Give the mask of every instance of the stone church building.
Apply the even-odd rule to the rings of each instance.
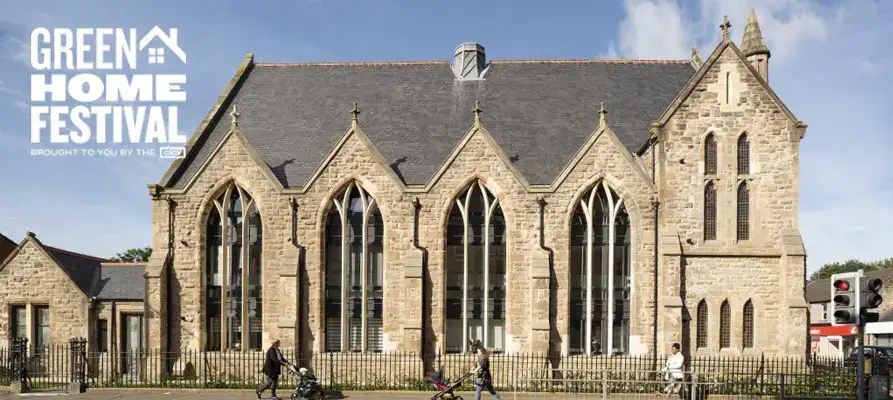
[[[149,191],[153,201],[153,254],[146,269],[145,322],[148,348],[168,350],[256,351],[275,341],[304,352],[464,352],[470,339],[480,339],[492,351],[592,355],[664,353],[678,341],[692,354],[753,354],[804,355],[807,350],[807,305],[804,299],[805,252],[798,226],[798,156],[806,126],[780,100],[769,85],[769,54],[754,14],[750,15],[740,47],[730,39],[728,22],[721,24],[722,39],[704,62],[694,50],[692,60],[492,60],[479,43],[461,43],[450,61],[263,63],[248,55],[188,144],[187,151]]]

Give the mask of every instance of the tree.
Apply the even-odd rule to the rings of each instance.
[[[893,268],[893,258],[887,258],[878,261],[870,262],[866,262],[856,259],[848,260],[842,263],[838,262],[826,264],[812,274],[809,279],[811,281],[829,278],[834,274],[858,271],[860,268],[866,272],[888,268]]]
[[[144,248],[135,248],[126,250],[125,252],[116,254],[111,260],[117,262],[148,262],[152,252],[152,247],[146,247]]]

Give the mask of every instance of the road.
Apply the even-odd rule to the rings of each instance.
[[[0,400],[18,400],[40,398],[72,400],[88,399],[95,400],[193,400],[208,399],[231,400],[252,400],[256,398],[250,390],[194,390],[154,389],[90,389],[87,393],[72,395],[64,395],[49,393],[34,393],[22,394],[0,393]],[[343,399],[362,400],[379,400],[402,399],[429,400],[434,392],[345,392]],[[601,399],[600,395],[581,396],[577,395],[572,397],[560,396],[552,396],[548,394],[520,394],[516,396],[508,391],[500,394],[504,400],[528,400],[541,399],[545,400],[584,399]],[[475,397],[473,392],[460,393],[466,400],[473,400]],[[664,398],[661,396],[634,396],[635,399]],[[284,399],[288,399],[290,391],[282,391],[278,394]],[[488,394],[481,397],[485,400],[494,398]],[[263,399],[270,399],[269,391]]]

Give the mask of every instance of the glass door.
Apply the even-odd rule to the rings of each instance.
[[[123,374],[138,375],[140,371],[140,364],[143,347],[142,334],[142,316],[138,314],[124,314],[122,320],[122,327],[121,332],[122,338],[121,342],[122,346],[122,358],[121,362]]]

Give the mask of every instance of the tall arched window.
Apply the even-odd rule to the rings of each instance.
[[[704,191],[704,215],[703,219],[704,229],[704,240],[716,240],[717,222],[717,201],[715,185],[711,180],[706,185]]]
[[[704,150],[704,171],[705,175],[713,175],[717,174],[717,144],[715,138],[713,134],[708,134],[705,139]]]
[[[231,185],[215,200],[207,220],[206,230],[205,291],[205,348],[210,351],[229,350],[262,350],[262,224],[260,214],[253,199],[240,187]]]
[[[446,319],[445,323],[446,347],[447,352],[463,352],[468,350],[467,344],[469,339],[480,339],[485,347],[497,352],[503,351],[505,344],[506,252],[506,226],[498,199],[486,189],[481,182],[476,182],[457,197],[449,215],[447,227],[445,273],[446,298],[445,311]]]
[[[737,173],[740,175],[745,175],[750,173],[750,149],[749,142],[748,138],[746,134],[742,134],[738,139],[737,148]]]
[[[746,182],[742,182],[739,186],[737,192],[737,240],[749,240],[749,190]]]
[[[571,226],[570,307],[570,353],[575,354],[612,354],[616,352],[628,352],[631,288],[630,255],[630,242],[631,236],[629,218],[622,200],[605,182],[601,182],[584,195],[574,213]]]
[[[707,348],[708,320],[708,308],[705,300],[701,300],[697,307],[697,315],[696,338],[696,344],[697,348]]]
[[[721,349],[725,348],[729,348],[731,343],[731,314],[730,305],[726,299],[721,305],[720,312],[720,336],[719,341]]]
[[[743,326],[742,339],[743,348],[754,348],[754,315],[753,304],[751,300],[749,300],[744,304],[743,315]]]
[[[358,183],[352,183],[334,198],[326,222],[325,244],[326,294],[325,310],[326,320],[326,352],[381,352],[383,336],[383,241],[384,223],[375,200]]]

